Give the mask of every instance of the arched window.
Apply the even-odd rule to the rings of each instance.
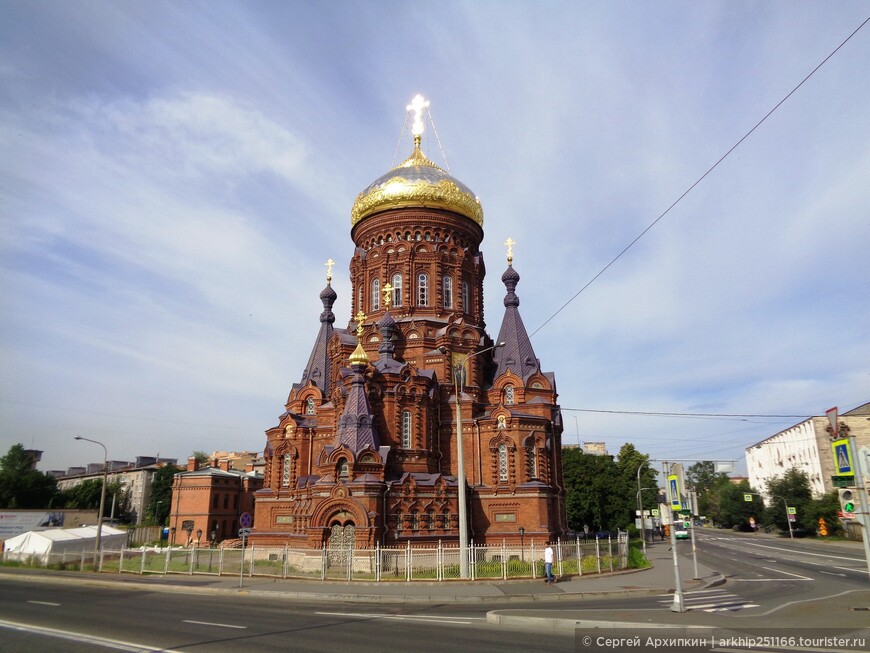
[[[528,475],[530,480],[534,480],[538,478],[537,452],[535,446],[534,440],[530,440],[527,445],[526,453],[527,451]]]
[[[419,273],[417,279],[418,298],[417,305],[420,306],[429,306],[429,284],[428,275],[425,273]]]
[[[506,385],[504,389],[504,401],[505,405],[513,405],[515,402],[515,394],[513,385]]]
[[[462,308],[463,312],[468,313],[470,312],[470,304],[469,289],[469,285],[467,281],[463,281],[461,291],[462,294],[461,298],[462,304]]]
[[[283,457],[282,484],[285,487],[289,486],[290,478],[290,473],[291,457],[289,453],[285,453]]]
[[[391,282],[392,286],[392,306],[402,306],[402,278],[401,274],[397,273],[392,276]]]
[[[403,411],[402,416],[402,447],[406,449],[412,448],[412,420],[410,411]]]
[[[380,283],[379,279],[374,279],[371,283],[372,292],[371,299],[371,310],[375,311],[379,310],[380,306]]]
[[[313,397],[309,397],[306,402],[306,414],[311,415],[315,415],[315,401]]]
[[[349,465],[347,459],[341,458],[338,464],[339,477],[343,478],[347,478],[349,475]]]
[[[508,481],[508,457],[507,446],[504,444],[500,444],[498,448],[499,481],[504,482]]]
[[[453,279],[449,276],[443,276],[443,308],[453,308]]]

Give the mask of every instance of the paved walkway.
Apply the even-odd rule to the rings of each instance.
[[[580,627],[625,627],[630,618],[615,615],[608,621],[578,621],[576,611],[559,610],[558,601],[658,595],[673,593],[675,588],[674,563],[669,541],[649,544],[647,554],[653,566],[647,569],[601,574],[590,574],[561,580],[554,585],[548,585],[542,580],[414,582],[345,582],[246,577],[240,580],[238,576],[149,576],[59,572],[18,568],[0,568],[0,583],[5,575],[25,576],[32,581],[65,579],[81,584],[134,587],[154,591],[233,594],[326,602],[344,601],[349,602],[435,604],[454,603],[504,603],[504,607],[488,613],[488,621],[498,624],[555,629],[574,629]],[[691,556],[682,556],[679,563],[683,592],[702,589],[724,583],[724,577],[699,562],[697,578]],[[656,622],[682,626],[707,623],[702,613],[661,611],[656,611]],[[510,603],[541,603],[538,609],[510,609]],[[829,546],[861,550],[861,543],[837,543]],[[774,536],[748,534],[755,539],[778,539]],[[690,543],[680,542],[681,552],[690,552]],[[650,622],[632,624],[650,627]]]

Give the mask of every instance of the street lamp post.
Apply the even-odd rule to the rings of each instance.
[[[648,463],[648,461],[644,461],[637,469],[637,485],[638,489],[637,494],[637,504],[640,517],[641,528],[640,528],[643,552],[646,553],[646,540],[645,525],[641,497],[642,490],[641,485],[641,471]]]
[[[107,451],[105,445],[101,442],[80,436],[74,436],[75,440],[91,442],[97,444],[103,448],[104,454],[103,475],[97,527],[94,552],[94,566],[96,571],[98,558],[101,546],[101,541],[103,518],[103,514],[105,503],[107,480]]]
[[[460,575],[462,579],[468,578],[468,520],[466,498],[466,480],[464,466],[464,454],[461,403],[461,387],[462,383],[461,374],[469,359],[505,345],[504,341],[490,347],[465,355],[461,362],[453,366],[453,376],[456,406],[457,454],[457,471],[459,522]],[[442,348],[442,352],[446,354],[446,349]]]
[[[523,544],[525,529],[522,525],[519,528],[519,533],[521,541],[521,562],[524,562],[524,551]]]
[[[646,547],[645,526],[644,524],[645,520],[642,507],[641,495],[643,490],[656,490],[657,488],[644,487],[639,489],[637,493],[637,502],[640,507],[641,532],[642,542],[642,548],[645,555],[646,553]]]

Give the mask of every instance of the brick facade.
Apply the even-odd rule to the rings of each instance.
[[[470,537],[477,543],[519,540],[522,526],[527,542],[559,536],[567,529],[560,461],[562,424],[553,374],[542,372],[518,313],[515,290],[519,277],[510,264],[502,279],[507,289],[502,327],[496,342],[487,334],[483,314],[482,210],[466,187],[432,164],[419,152],[419,140],[412,157],[362,192],[352,212],[354,253],[350,265],[354,315],[345,329],[333,328],[335,294],[329,282],[321,294],[321,327],[301,382],[293,384],[277,425],[266,432],[264,486],[256,494],[253,543],[320,546],[331,538],[352,538],[357,546],[457,540],[459,531],[456,401],[460,401]],[[454,388],[453,370],[466,362],[459,398]]]

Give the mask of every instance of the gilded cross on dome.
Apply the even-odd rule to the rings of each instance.
[[[384,297],[383,301],[384,301],[385,310],[389,310],[391,302],[392,296],[392,292],[393,288],[388,281],[385,285],[382,290]]]
[[[326,261],[325,265],[327,269],[327,277],[326,275],[327,282],[330,282],[332,278],[332,270],[336,262],[330,258]]]
[[[358,338],[362,339],[363,331],[363,323],[366,317],[365,313],[363,311],[359,311],[355,317],[357,324],[356,330]]]
[[[507,247],[507,260],[509,264],[512,264],[513,254],[513,245],[517,243],[510,237],[504,243]]]
[[[414,111],[414,121],[412,127],[412,133],[414,134],[415,144],[419,145],[424,128],[424,124],[422,120],[422,113],[424,109],[428,108],[430,102],[421,95],[419,94],[412,99],[410,104],[406,106],[406,111]]]

